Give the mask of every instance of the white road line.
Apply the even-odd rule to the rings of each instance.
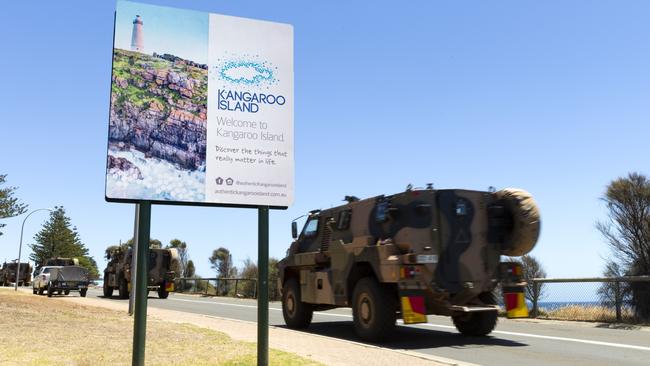
[[[638,346],[634,345],[606,342],[572,338],[540,335],[527,333],[500,331],[495,330],[492,333],[532,338],[581,343],[595,345],[638,350],[645,351],[650,351],[650,347]],[[249,308],[257,308],[257,306],[251,305],[236,304],[219,302],[176,299],[171,300],[178,301],[219,305]],[[454,326],[434,324],[430,323],[424,323],[418,325],[435,328],[454,329],[456,328]],[[315,312],[316,314],[335,317],[353,318],[351,315],[343,314],[338,314],[322,312]],[[282,308],[269,308],[269,310],[282,311]],[[398,324],[403,324],[403,320],[398,320]]]
[[[574,342],[581,343],[596,345],[607,346],[612,347],[632,349],[644,351],[650,351],[650,347],[632,345],[615,343],[596,341],[579,339],[562,337],[547,336],[532,334],[514,332],[502,331],[493,331],[493,333],[496,333],[508,335],[536,338],[553,340]]]

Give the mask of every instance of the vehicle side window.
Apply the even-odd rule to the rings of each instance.
[[[375,221],[379,223],[382,223],[387,221],[388,219],[388,215],[387,215],[389,203],[388,201],[382,201],[378,203],[377,203],[376,207],[375,216]]]
[[[337,229],[340,230],[346,230],[348,229],[350,225],[351,215],[351,210],[345,210],[340,212],[339,213],[339,214],[337,222]]]
[[[318,230],[318,223],[319,219],[317,218],[311,218],[306,224],[303,231],[303,236],[306,237],[311,237],[316,235]]]
[[[49,273],[51,270],[51,268],[47,268],[43,269],[42,273]]]

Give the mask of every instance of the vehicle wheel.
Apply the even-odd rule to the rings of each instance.
[[[158,292],[158,297],[162,299],[166,299],[168,297],[169,293],[169,292],[165,290],[165,283],[163,282],[159,288],[157,292]]]
[[[103,289],[103,294],[104,298],[109,298],[112,296],[113,292],[113,287],[109,286],[105,283],[104,282]]]
[[[63,294],[62,293],[62,290],[58,290],[57,293],[59,295]]]
[[[33,294],[36,294],[34,295],[38,294],[38,290],[35,288],[33,288]]]
[[[64,293],[65,295],[69,295],[70,294],[70,290],[65,290]]]
[[[48,297],[52,297],[54,292],[56,291],[53,288],[52,290],[51,283],[49,287],[48,285],[47,295]]]
[[[539,236],[541,224],[540,213],[539,209],[531,194],[524,190],[511,188],[506,188],[495,193],[497,200],[501,201],[506,210],[510,215],[512,222],[512,226],[506,235],[502,247],[501,254],[508,256],[521,256],[531,251],[535,245]]]
[[[126,280],[127,279],[122,278],[119,283],[118,294],[119,292],[119,298],[122,299],[128,299],[129,297],[128,284]]]
[[[43,295],[44,291],[44,290],[43,288],[39,288],[38,291],[38,295]]]
[[[313,313],[313,305],[301,301],[300,286],[296,278],[290,278],[284,283],[282,298],[282,311],[285,322],[290,329],[299,329],[308,327],[312,321]]]
[[[387,286],[379,284],[375,278],[371,277],[365,277],[360,280],[354,288],[353,295],[353,302],[352,306],[355,331],[362,339],[375,342],[384,339],[391,334],[395,326],[397,316],[396,313],[396,296],[392,290]]]
[[[87,291],[87,289],[81,289],[80,292],[80,296],[82,297],[86,297]]]
[[[497,321],[497,311],[488,311],[484,312],[477,312],[458,315],[452,317],[453,322],[458,331],[465,336],[484,336],[490,333],[495,328]],[[482,293],[479,297],[483,302],[489,305],[496,305],[496,299],[492,293]]]

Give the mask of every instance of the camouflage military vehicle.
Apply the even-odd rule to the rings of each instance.
[[[174,282],[176,275],[180,273],[180,261],[177,249],[172,248],[170,249],[150,248],[148,265],[149,269],[148,274],[148,289],[157,291],[160,298],[164,299],[168,297],[169,292],[174,291]],[[108,248],[106,252],[107,266],[104,272],[104,278],[103,291],[104,297],[111,297],[114,289],[117,289],[120,298],[124,299],[128,298],[131,288],[131,275],[132,249],[125,245]]]
[[[451,316],[457,329],[464,335],[480,336],[490,333],[496,325],[498,308],[494,289],[501,283],[508,317],[527,317],[527,310],[523,295],[525,283],[521,278],[521,267],[513,262],[501,262],[501,256],[519,256],[528,253],[536,243],[540,228],[539,210],[529,193],[516,189],[491,190],[486,192],[456,189],[435,190],[429,184],[426,189],[408,189],[402,193],[359,200],[355,197],[346,197],[347,204],[329,209],[311,211],[302,230],[298,233],[296,221],[292,223],[293,242],[278,266],[284,320],[289,328],[303,328],[309,326],[314,311],[342,307],[352,307],[354,327],[358,335],[365,340],[377,341],[389,335],[399,317],[407,324],[426,322],[426,314]]]
[[[53,257],[46,260],[43,266],[79,266],[79,262],[78,258]]]
[[[13,283],[16,283],[16,278],[17,262],[13,261],[9,263],[5,262],[0,269],[0,286],[8,286]],[[32,268],[30,264],[21,262],[20,267],[20,271],[19,275],[18,284],[26,285],[30,285],[31,281],[31,272]]]

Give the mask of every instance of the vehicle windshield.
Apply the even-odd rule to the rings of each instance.
[[[303,230],[303,235],[306,237],[314,236],[317,233],[318,229],[318,217],[314,218],[310,218]]]

